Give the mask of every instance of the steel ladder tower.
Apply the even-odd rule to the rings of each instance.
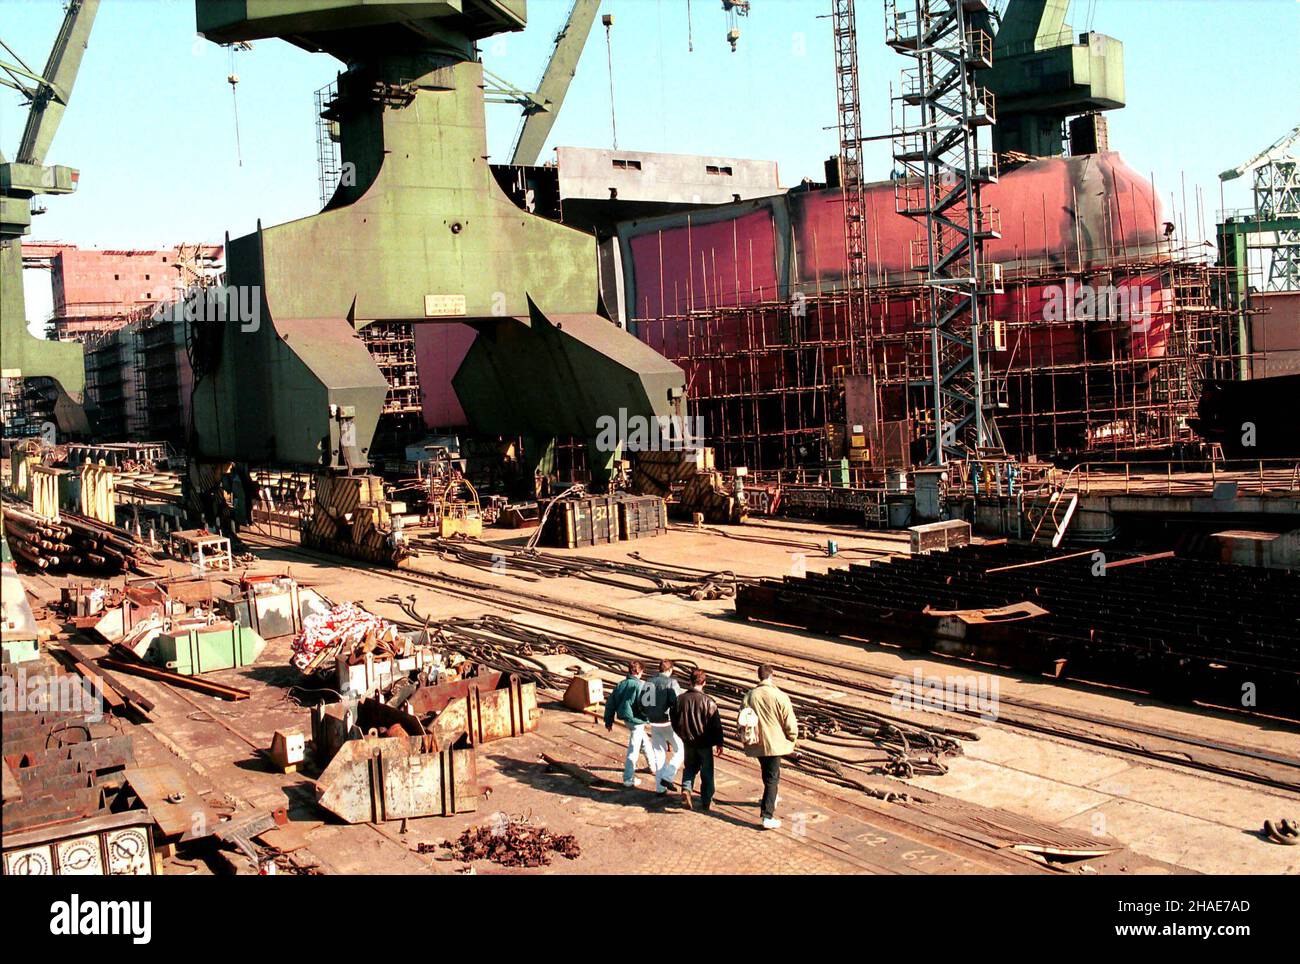
[[[849,314],[850,367],[854,374],[869,369],[871,364],[866,304],[867,277],[865,200],[863,178],[862,143],[855,5],[854,0],[832,0],[832,12],[837,98],[837,123],[839,142],[839,175],[842,194],[846,268],[846,290]],[[859,362],[859,343],[861,339],[863,361]]]
[[[974,71],[991,67],[992,37],[968,26],[968,14],[986,10],[985,0],[886,0],[886,44],[914,61],[903,73],[901,92],[893,98],[896,210],[924,226],[924,238],[914,240],[912,263],[924,271],[926,321],[930,342],[930,374],[912,386],[929,392],[932,438],[926,462],[937,465],[1000,445],[988,406],[994,392],[986,385],[981,348],[981,297],[991,279],[982,262],[982,241],[1000,236],[997,211],[980,206],[980,188],[997,178],[995,158],[978,150],[978,129],[996,122],[992,94],[974,83]]]

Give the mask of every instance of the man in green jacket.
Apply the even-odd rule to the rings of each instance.
[[[798,734],[797,723],[790,699],[772,680],[773,668],[766,663],[758,667],[759,684],[748,692],[742,706],[752,709],[757,717],[756,740],[745,745],[746,754],[759,759],[764,788],[761,804],[762,826],[766,829],[777,829],[782,823],[775,815],[779,784],[781,759],[793,752]]]
[[[639,784],[635,772],[639,756],[643,753],[652,771],[657,768],[652,745],[648,721],[637,715],[642,705],[643,667],[639,661],[633,660],[628,663],[627,677],[615,687],[606,701],[604,720],[607,731],[612,731],[615,718],[623,721],[629,729],[629,734],[624,768],[623,781],[625,787],[633,787]]]

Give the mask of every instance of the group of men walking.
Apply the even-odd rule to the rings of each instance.
[[[628,738],[623,775],[624,787],[639,786],[636,769],[643,754],[655,779],[655,793],[665,794],[674,788],[678,768],[682,768],[681,792],[686,806],[694,808],[695,781],[699,778],[699,810],[709,812],[715,795],[714,758],[724,755],[725,729],[717,702],[705,692],[707,675],[697,668],[689,675],[689,689],[683,691],[673,674],[674,662],[661,659],[657,674],[645,680],[641,661],[630,661],[626,678],[615,687],[606,702],[605,725],[611,731],[617,719],[627,727]],[[764,788],[760,808],[763,828],[772,830],[782,825],[776,816],[781,760],[793,752],[797,738],[797,723],[789,697],[772,682],[773,668],[765,664],[758,667],[758,684],[745,695],[736,725],[737,735],[747,756],[758,758]]]

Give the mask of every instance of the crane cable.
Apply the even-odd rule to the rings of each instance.
[[[606,14],[603,18],[603,24],[605,28],[607,48],[607,62],[609,81],[612,142],[612,146],[615,151],[618,147],[617,136],[614,85],[614,78],[612,64],[612,49],[611,30],[613,23],[613,17]]]
[[[234,126],[238,166],[242,167],[242,150],[240,138],[237,98],[237,85],[239,81],[238,75],[235,71],[235,53],[237,49],[246,49],[246,45],[233,44],[229,45],[230,56],[230,71],[227,80],[230,85],[232,94],[232,103],[234,114]]]

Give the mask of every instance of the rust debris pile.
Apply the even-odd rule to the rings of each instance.
[[[507,867],[526,867],[531,868],[550,865],[555,854],[570,860],[580,857],[581,847],[573,834],[557,834],[523,817],[502,815],[500,819],[491,823],[468,828],[454,841],[444,841],[441,846],[450,851],[452,857],[466,863],[485,859]]]

